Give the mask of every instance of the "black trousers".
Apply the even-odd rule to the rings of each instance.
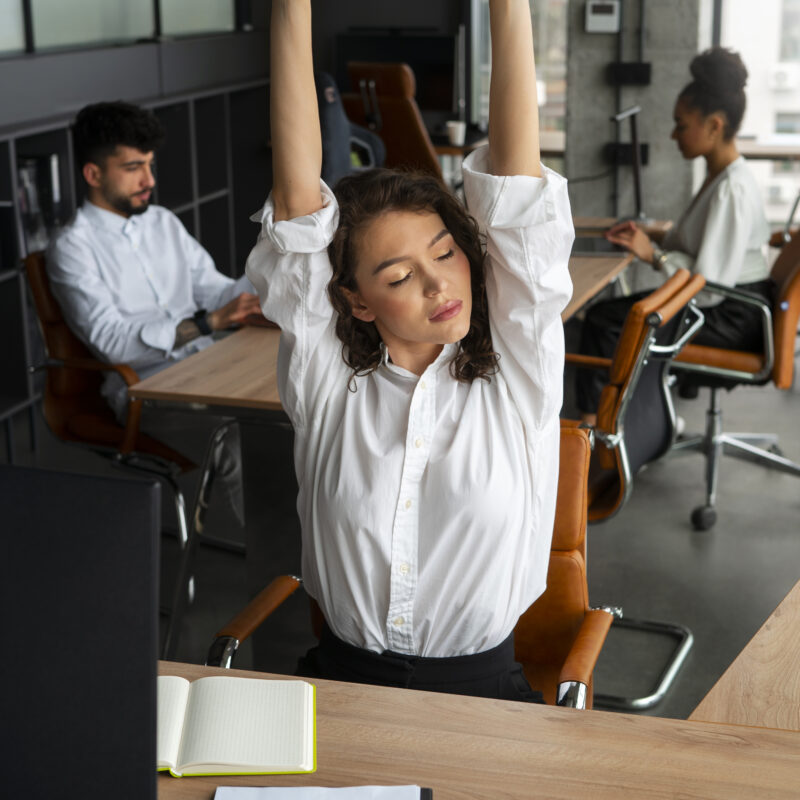
[[[762,352],[763,340],[761,314],[757,308],[732,299],[727,299],[715,306],[702,309],[705,319],[703,326],[693,340],[692,344],[754,352]],[[583,323],[579,352],[584,355],[612,358],[625,320],[632,305],[651,293],[646,291],[632,295],[599,302],[588,309]],[[579,410],[584,413],[593,413],[597,410],[600,394],[606,382],[606,376],[603,370],[579,369],[576,376],[576,398]],[[772,305],[776,284],[770,279],[758,282],[739,285],[738,289],[744,290],[763,298]]]
[[[318,678],[500,699],[543,703],[541,692],[533,691],[523,673],[522,666],[514,660],[513,635],[496,647],[473,655],[438,658],[411,656],[390,651],[377,653],[356,647],[340,640],[325,624],[318,647],[313,648],[298,662],[297,675],[308,678]]]

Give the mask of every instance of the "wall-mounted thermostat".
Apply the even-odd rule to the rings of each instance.
[[[586,0],[585,29],[587,33],[618,33],[620,29],[620,0]]]

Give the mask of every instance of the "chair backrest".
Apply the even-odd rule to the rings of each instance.
[[[174,463],[182,470],[192,469],[195,465],[181,454],[159,441],[138,431],[138,425],[130,432],[120,424],[101,393],[102,378],[105,373],[99,370],[81,369],[54,364],[48,366],[42,405],[43,414],[52,434],[65,441],[83,444],[102,449],[110,448],[125,453],[133,449],[140,453],[150,454]],[[97,363],[96,358],[67,325],[58,302],[51,291],[44,253],[36,251],[25,258],[25,267],[45,346],[47,357],[55,362],[66,359],[80,359]]]
[[[401,63],[349,62],[347,66],[352,90],[342,95],[345,110],[349,119],[378,133],[386,146],[385,166],[392,168],[401,167],[418,169],[442,178],[441,168],[434,148],[415,99],[416,85],[414,74],[409,65]]]
[[[108,417],[109,423],[116,424],[113,415],[100,394],[103,373],[52,366],[47,369],[47,377],[43,402],[43,412],[48,425],[56,436],[63,439],[75,439],[68,432],[68,421],[78,407]],[[44,253],[38,250],[25,258],[25,269],[33,298],[48,358],[55,360],[74,358],[94,359],[93,355],[67,325],[58,302],[51,291]]]
[[[555,520],[546,590],[520,618],[514,632],[516,658],[523,666],[532,688],[542,691],[546,702],[554,705],[560,672],[588,609],[588,593],[585,562],[585,538],[587,519],[587,483],[591,449],[588,431],[575,427],[562,427],[561,434],[559,473]]]
[[[771,275],[777,286],[776,299],[773,309],[773,325],[775,356],[773,371],[773,381],[778,388],[786,389],[792,386],[795,356],[795,345],[800,317],[800,233],[796,232],[791,239],[784,245],[771,270]]]
[[[355,171],[350,154],[355,140],[359,148],[367,150],[370,156],[368,166],[381,166],[385,159],[385,150],[382,140],[375,134],[369,130],[353,124],[346,115],[339,90],[332,76],[324,72],[316,72],[315,77],[322,143],[322,178],[331,188],[342,177]]]
[[[591,521],[608,518],[619,510],[630,492],[632,477],[643,465],[658,458],[668,450],[674,438],[675,414],[667,384],[668,371],[673,357],[653,357],[653,348],[672,346],[684,334],[687,321],[686,310],[689,303],[703,288],[706,280],[700,275],[692,275],[686,270],[678,270],[671,278],[649,295],[633,305],[626,318],[612,361],[608,382],[602,391],[597,414],[597,431],[621,437],[616,446],[608,446],[600,440],[596,443],[590,479],[591,491],[589,517]]]

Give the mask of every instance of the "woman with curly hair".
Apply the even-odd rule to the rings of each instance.
[[[489,146],[470,155],[464,166],[464,187],[471,215],[436,178],[389,170],[371,170],[341,179],[333,191],[320,181],[320,140],[313,80],[310,0],[273,0],[271,23],[271,107],[274,189],[259,216],[261,232],[246,269],[259,293],[264,313],[282,327],[278,374],[282,403],[294,427],[305,588],[321,607],[325,621],[321,642],[299,662],[302,675],[530,701],[535,697],[514,658],[512,632],[518,617],[544,590],[557,488],[563,345],[560,315],[572,292],[567,267],[573,233],[565,180],[540,166],[536,89],[530,13],[527,0],[491,0],[492,65]]]
[[[774,289],[765,255],[769,232],[758,187],[736,145],[735,135],[744,116],[747,70],[738,54],[716,46],[694,57],[689,67],[693,79],[680,93],[675,104],[673,137],[685,159],[704,158],[707,169],[706,180],[676,225],[665,235],[659,246],[634,222],[625,222],[611,228],[605,236],[669,277],[680,267],[704,275],[709,282],[745,290],[771,302]],[[706,319],[693,344],[760,352],[763,345],[761,317],[757,307],[704,292],[698,300]],[[580,351],[586,355],[611,356],[629,308],[647,292],[595,304],[587,313],[582,330]],[[604,378],[595,371],[584,370],[577,376],[577,402],[586,422],[593,423]]]

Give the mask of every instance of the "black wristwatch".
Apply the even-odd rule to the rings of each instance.
[[[193,320],[202,335],[208,335],[212,334],[212,329],[209,323],[207,312],[205,309],[198,309],[193,316]]]

